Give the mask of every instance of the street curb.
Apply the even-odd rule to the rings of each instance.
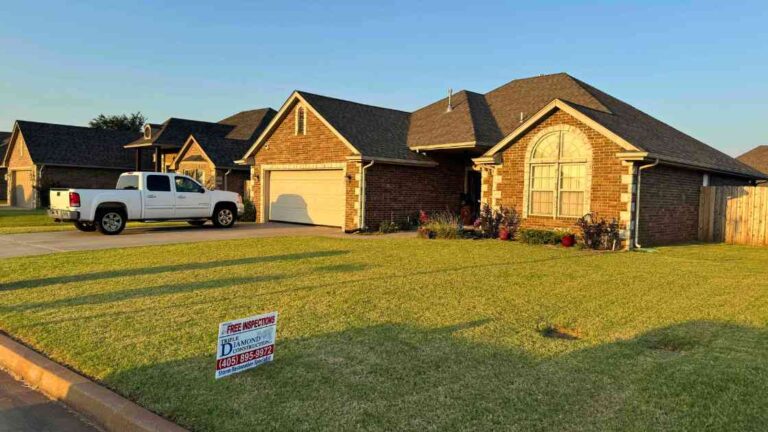
[[[147,410],[83,376],[76,373],[0,333],[0,365],[14,375],[24,380],[28,385],[39,390],[52,399],[60,401],[107,431],[146,432],[187,432],[183,428]]]

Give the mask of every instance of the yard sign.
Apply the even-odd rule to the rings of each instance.
[[[217,351],[216,372],[215,377],[217,379],[255,367],[273,360],[277,318],[277,311],[265,314],[221,323],[219,329]]]

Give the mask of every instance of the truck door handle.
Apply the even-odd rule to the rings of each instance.
[[[156,195],[152,194],[151,195],[147,195],[147,198],[156,198]]]
[[[182,199],[186,199],[186,196],[182,195],[178,195],[177,198]]]

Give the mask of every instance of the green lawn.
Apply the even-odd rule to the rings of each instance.
[[[75,230],[74,226],[70,223],[58,223],[46,215],[46,210],[37,209],[33,210],[12,210],[0,208],[0,234],[11,234],[43,232],[64,231]],[[155,222],[151,223],[129,222],[127,227],[139,227],[168,226],[185,225],[185,222]]]
[[[764,430],[768,420],[768,249],[715,245],[660,248],[657,253],[597,253],[487,241],[432,241],[409,239],[270,238],[61,254],[0,260],[0,327],[55,359],[101,381],[143,405],[193,430],[543,430],[641,431],[654,430]],[[274,310],[280,312],[275,362],[216,382],[213,377],[217,325],[223,321]],[[567,328],[577,339],[543,337],[541,330],[547,324]]]

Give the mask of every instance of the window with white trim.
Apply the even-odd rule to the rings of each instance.
[[[200,183],[201,184],[205,184],[205,171],[201,169],[185,169],[181,172],[185,175],[194,179]]]
[[[296,110],[296,122],[295,135],[306,135],[306,111],[304,107],[300,106]]]
[[[528,214],[536,216],[565,217],[580,217],[589,211],[587,202],[588,178],[588,165],[590,148],[580,135],[566,131],[556,131],[545,135],[535,144],[531,152],[528,167],[529,171],[528,192]]]

